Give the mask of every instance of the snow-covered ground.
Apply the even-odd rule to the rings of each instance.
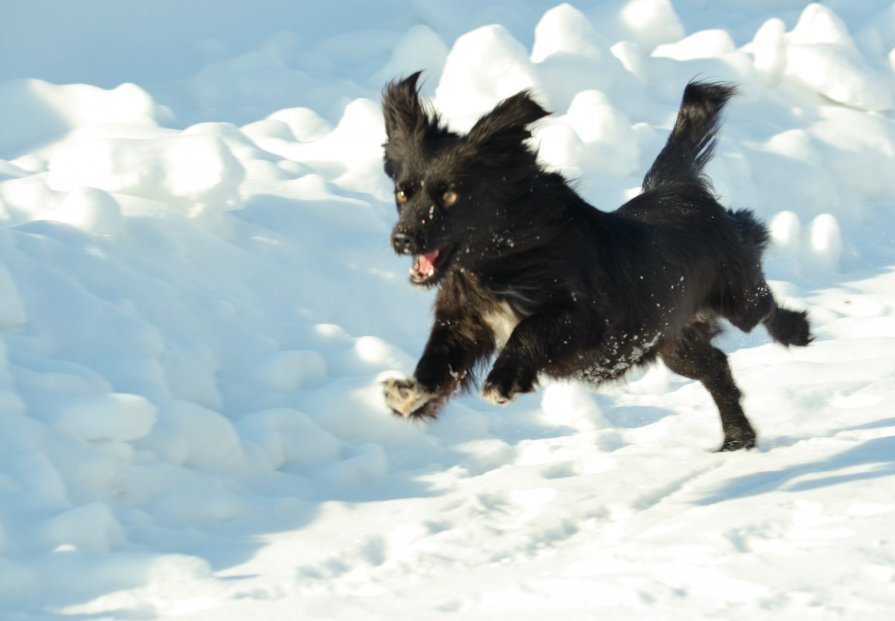
[[[895,594],[895,8],[890,0],[757,0],[583,0],[574,6],[518,0],[382,0],[378,2],[30,0],[3,4],[0,31],[0,564],[0,619],[7,621],[155,619],[194,621],[329,619],[877,620],[893,618]],[[503,97],[528,87],[554,112],[535,132],[543,162],[566,173],[593,204],[610,210],[632,194],[668,133],[684,85],[693,76],[739,83],[710,174],[727,205],[753,208],[771,224],[774,242],[765,264],[775,292],[792,307],[808,308],[818,340],[807,349],[784,350],[760,333],[722,337],[760,439],[757,451],[720,455],[718,415],[702,387],[657,367],[595,392],[577,384],[553,383],[501,410],[471,396],[455,399],[435,424],[415,425],[390,417],[380,398],[381,378],[411,371],[427,336],[431,296],[407,285],[407,259],[393,256],[387,240],[395,212],[380,160],[384,131],[377,101],[384,81],[424,68],[424,91],[459,130]]]

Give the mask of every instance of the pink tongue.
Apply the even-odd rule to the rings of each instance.
[[[415,271],[426,276],[434,274],[435,270],[434,263],[436,261],[439,254],[439,250],[434,250],[433,252],[423,255],[416,255],[416,262]]]

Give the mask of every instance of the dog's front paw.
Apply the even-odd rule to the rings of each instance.
[[[388,379],[382,382],[386,405],[398,416],[405,418],[435,418],[444,400],[440,395],[426,391],[414,378]]]

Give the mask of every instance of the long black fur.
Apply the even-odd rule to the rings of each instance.
[[[385,170],[395,183],[399,217],[391,238],[396,252],[413,256],[412,282],[419,286],[438,286],[432,332],[413,377],[384,383],[386,401],[396,414],[413,418],[434,417],[455,389],[473,385],[476,369],[498,354],[483,383],[482,395],[498,404],[534,389],[540,373],[559,378],[579,378],[596,384],[619,377],[633,367],[661,358],[673,372],[701,381],[718,405],[724,434],[723,451],[754,447],[756,436],[740,405],[740,392],[733,380],[725,354],[711,344],[721,317],[747,333],[761,322],[779,344],[805,346],[812,340],[806,314],[778,306],[762,273],[761,255],[769,239],[766,227],[748,210],[731,211],[720,205],[702,171],[713,154],[722,109],[735,90],[730,84],[688,83],[671,136],[643,180],[643,192],[612,213],[600,211],[579,198],[561,175],[542,169],[527,142],[530,124],[549,114],[525,91],[500,102],[464,135],[450,131],[419,96],[418,73],[386,86],[382,103],[386,123]]]

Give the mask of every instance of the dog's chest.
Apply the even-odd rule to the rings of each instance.
[[[502,301],[497,303],[494,307],[485,312],[482,317],[483,321],[492,332],[496,347],[499,351],[505,346],[513,331],[519,323],[522,320],[508,302]]]

